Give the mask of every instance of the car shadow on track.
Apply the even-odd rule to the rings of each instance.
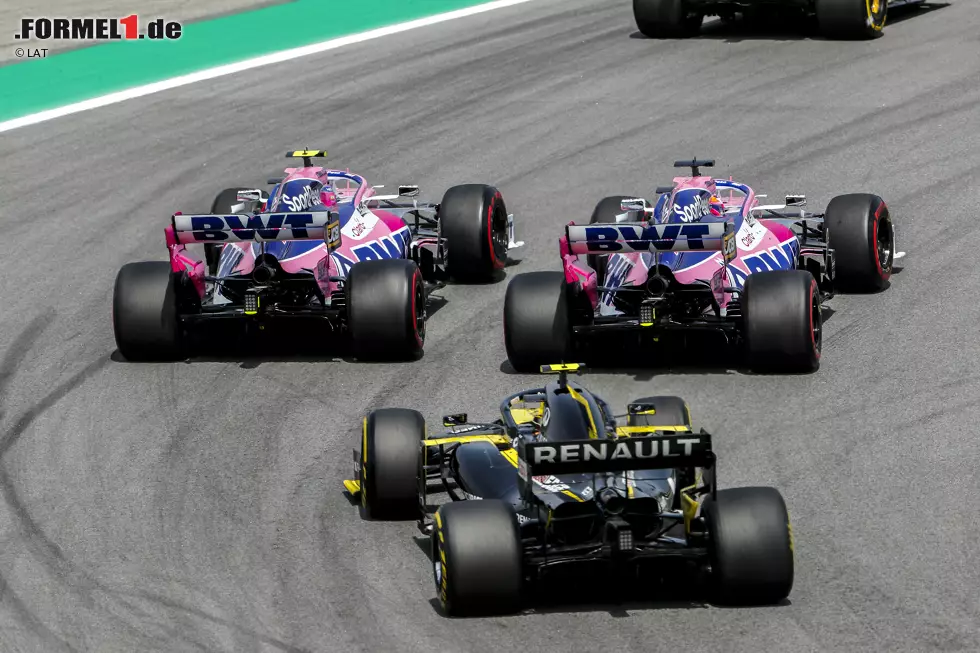
[[[715,19],[705,23],[700,33],[695,39],[722,40],[728,43],[738,43],[744,41],[764,40],[779,41],[816,40],[820,41],[831,40],[821,36],[815,20],[794,16],[788,17],[775,14],[770,17],[761,17],[750,20],[740,17],[731,21],[723,21]],[[886,26],[893,25],[950,6],[948,2],[940,2],[896,7],[889,9]],[[633,31],[628,38],[639,40],[661,40],[647,37],[638,31]]]
[[[588,572],[565,573],[526,589],[521,612],[510,616],[522,616],[540,614],[569,614],[595,612],[603,612],[614,618],[629,618],[630,612],[662,610],[726,608],[707,600],[706,586],[693,580],[690,574],[680,573],[665,577],[651,577],[641,580],[618,578],[599,570]],[[430,541],[428,537],[416,536],[412,539],[431,563]],[[439,599],[434,597],[428,601],[438,616],[445,617]],[[791,600],[785,599],[776,604],[757,607],[771,609],[791,606]]]
[[[240,363],[241,369],[253,369],[264,363],[286,363],[345,362],[360,365],[392,365],[393,361],[362,361],[349,355],[350,349],[347,338],[331,332],[329,326],[294,329],[289,323],[281,323],[267,330],[249,334],[236,330],[199,332],[191,339],[187,357],[179,361],[186,364],[215,362],[224,363]],[[448,300],[440,296],[430,294],[427,306],[427,324],[429,319],[447,304]],[[117,363],[129,363],[117,349],[110,354],[110,360]]]

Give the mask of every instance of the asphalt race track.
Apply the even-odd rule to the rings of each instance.
[[[870,43],[831,43],[789,31],[766,33],[711,27],[701,39],[658,43],[638,37],[627,2],[544,0],[170,91],[14,131],[0,136],[0,229],[5,255],[0,303],[0,651],[27,651],[597,651],[963,651],[980,649],[980,569],[976,564],[980,402],[977,249],[980,178],[980,10],[966,0],[892,17],[884,38]],[[567,219],[587,220],[596,200],[609,193],[647,193],[672,178],[674,158],[707,157],[773,199],[805,191],[816,209],[845,191],[879,192],[890,204],[906,266],[883,295],[835,297],[826,327],[822,370],[810,376],[762,377],[726,370],[632,370],[588,374],[581,379],[621,409],[628,399],[656,393],[684,395],[693,407],[695,423],[715,433],[723,485],[773,484],[787,497],[796,537],[797,582],[786,606],[738,610],[680,602],[540,603],[518,617],[451,621],[438,614],[429,565],[413,523],[363,523],[341,489],[364,411],[387,405],[418,406],[433,425],[447,411],[492,418],[500,396],[543,380],[507,373],[501,326],[505,282],[477,289],[449,287],[433,307],[425,358],[413,364],[381,365],[276,355],[147,365],[119,362],[111,327],[111,291],[117,269],[128,261],[166,258],[162,229],[172,210],[206,211],[217,190],[280,173],[287,148],[328,147],[332,162],[366,174],[376,184],[418,183],[435,202],[454,183],[484,181],[499,185],[527,245],[509,272],[559,268],[556,238]]]

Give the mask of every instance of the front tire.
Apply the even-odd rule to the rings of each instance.
[[[562,362],[569,352],[571,337],[566,283],[563,272],[541,271],[521,274],[514,277],[509,284],[505,295],[504,310],[504,327],[505,345],[509,361],[517,372],[536,373],[541,365]]]
[[[887,205],[881,197],[871,194],[848,194],[833,198],[825,211],[825,224],[829,232],[830,244],[835,253],[834,285],[838,290],[858,292],[875,292],[885,289],[891,276],[894,261],[895,245],[894,228]]]
[[[439,208],[439,219],[442,235],[446,239],[447,255],[447,270],[452,277],[461,282],[487,282],[493,280],[495,274],[504,268],[507,262],[509,243],[506,206],[500,191],[491,186],[480,184],[466,184],[450,188],[445,194]]]
[[[161,261],[127,263],[122,267],[116,277],[113,296],[113,319],[114,335],[119,353],[128,361],[168,361],[179,360],[183,355],[178,310],[176,275],[172,272],[170,263]]]
[[[516,515],[509,505],[500,500],[485,499],[444,504],[437,510],[430,542],[436,588],[444,612],[451,616],[501,615],[519,611],[523,577],[521,539]]]
[[[773,605],[789,596],[794,580],[794,548],[791,526],[785,502],[777,489],[765,487],[745,487],[717,491],[717,499],[707,498],[703,505],[709,540],[709,557],[712,571],[714,599],[719,603],[733,605]]]
[[[826,38],[838,40],[868,40],[880,37],[887,18],[887,0],[816,0],[815,8],[818,25],[821,32]]]
[[[418,485],[420,442],[425,439],[426,429],[424,417],[418,411],[400,408],[386,408],[372,411],[364,418],[361,450],[360,473],[361,514],[368,519],[408,520],[419,516]]]
[[[703,14],[690,11],[688,4],[685,0],[633,0],[633,11],[636,24],[641,33],[650,38],[687,38],[695,36],[699,33],[703,20]]]
[[[822,326],[821,299],[814,276],[804,270],[781,270],[748,275],[741,296],[744,336],[749,366],[756,372],[806,373],[818,370],[822,343]]]
[[[421,273],[414,261],[403,259],[385,259],[357,263],[351,268],[345,284],[348,325],[354,356],[361,360],[415,360],[423,356],[426,316],[426,296]]]

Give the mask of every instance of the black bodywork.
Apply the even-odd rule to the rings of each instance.
[[[815,10],[816,0],[685,0],[686,6],[691,10],[695,10],[706,16],[718,15],[727,18],[732,17],[735,13],[744,11],[749,8],[763,8],[787,10],[795,10],[805,14],[813,14]],[[887,0],[889,8],[906,5],[921,4],[927,0]]]
[[[582,564],[599,564],[638,569],[640,564],[682,559],[705,564],[708,552],[704,525],[696,513],[699,496],[715,494],[715,458],[710,446],[711,436],[703,430],[699,433],[620,427],[606,403],[580,386],[563,380],[509,396],[500,404],[502,419],[491,423],[469,424],[464,414],[443,418],[449,430],[422,443],[420,456],[418,528],[430,535],[436,506],[427,504],[432,492],[445,491],[453,501],[499,499],[511,504],[517,516],[521,534],[525,569],[532,581],[548,570]],[[701,444],[692,456],[629,462],[625,465],[532,465],[527,453],[535,447],[566,444],[572,447],[601,443],[677,447],[679,442],[695,439]],[[550,412],[548,420],[515,418],[515,404],[540,403]],[[629,413],[641,412],[645,406],[631,403]],[[696,472],[700,472],[700,484],[695,486]],[[632,478],[629,488],[625,481],[628,473]]]

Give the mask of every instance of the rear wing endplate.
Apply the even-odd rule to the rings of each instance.
[[[177,242],[183,244],[202,243],[255,242],[299,240],[323,240],[331,250],[338,248],[341,241],[339,213],[320,211],[301,213],[271,213],[224,215],[213,214],[191,215],[176,214],[172,218],[172,225]]]

